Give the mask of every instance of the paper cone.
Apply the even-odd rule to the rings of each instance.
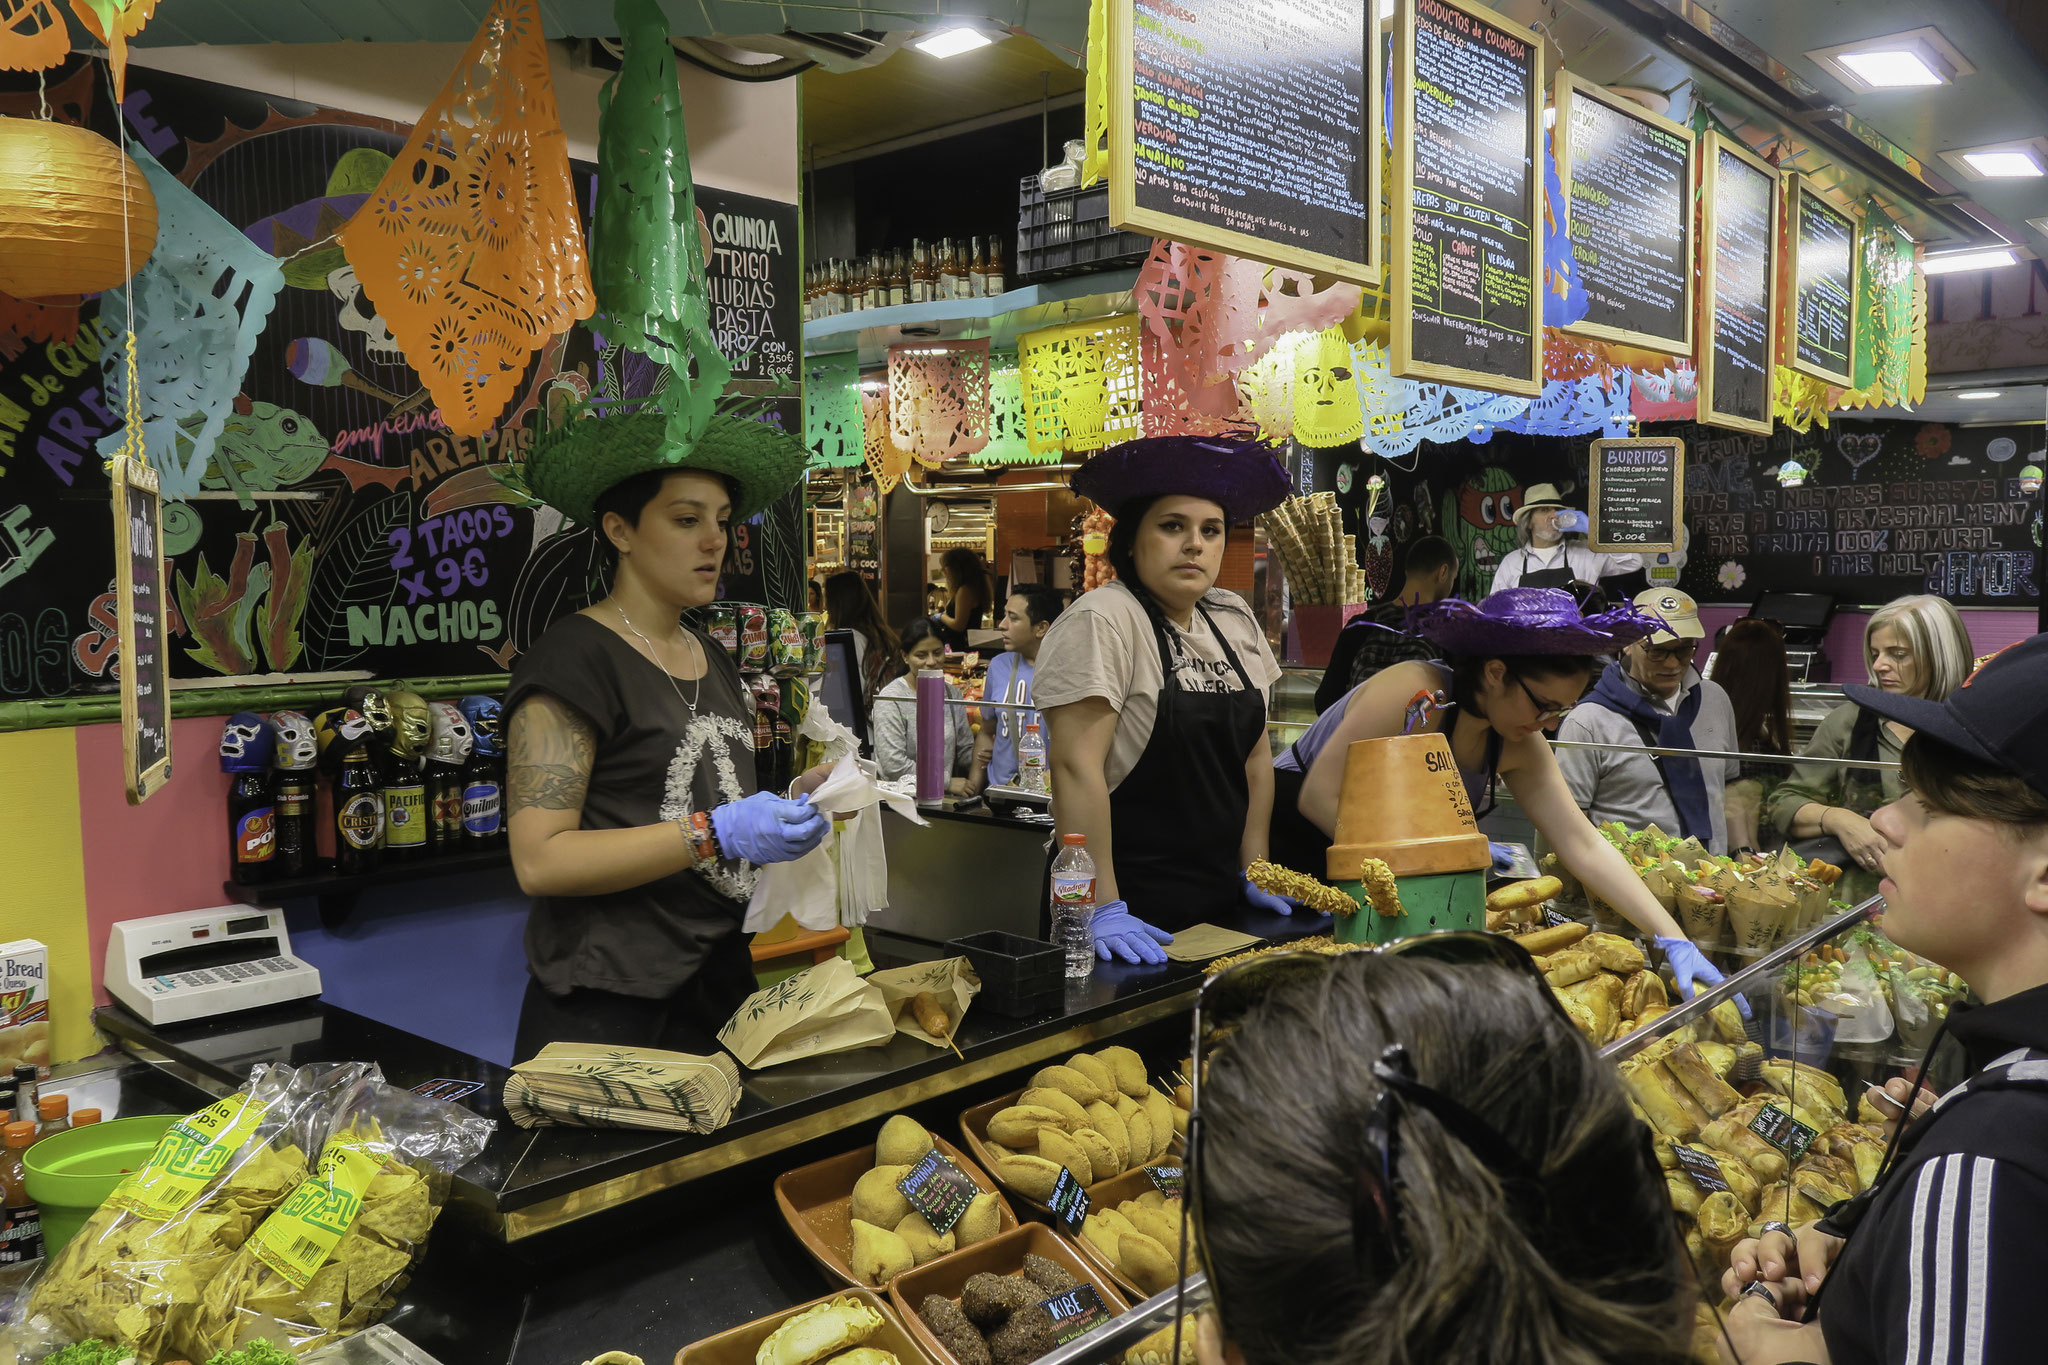
[[[1689,883],[1680,885],[1677,892],[1677,916],[1688,938],[1701,946],[1720,943],[1727,926],[1727,902],[1718,895],[1710,895],[1707,890]]]

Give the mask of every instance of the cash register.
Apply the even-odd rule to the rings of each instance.
[[[293,953],[282,910],[236,904],[114,923],[111,927],[104,964],[104,984],[110,995],[149,1024],[173,1024],[316,996],[322,988],[319,970]]]

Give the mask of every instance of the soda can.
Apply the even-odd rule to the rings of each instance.
[[[740,659],[740,650],[737,615],[734,606],[718,602],[708,609],[708,630],[715,644],[724,649],[737,666]]]
[[[803,632],[794,613],[778,608],[769,613],[768,626],[771,637],[769,667],[771,673],[778,678],[800,677],[805,670],[806,655]]]
[[[803,641],[805,659],[804,674],[815,674],[822,671],[823,661],[823,635],[825,628],[825,619],[822,613],[806,612],[799,614],[798,619]]]
[[[767,670],[769,655],[769,637],[767,613],[762,606],[748,604],[738,606],[739,638],[739,666],[743,672],[761,672]]]

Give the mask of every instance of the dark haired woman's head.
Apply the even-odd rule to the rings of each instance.
[[[1691,1300],[1674,1219],[1646,1130],[1633,1116],[1615,1071],[1526,977],[1498,968],[1362,954],[1337,960],[1326,973],[1278,985],[1215,1050],[1202,1087],[1202,1226],[1224,1330],[1251,1365],[1356,1365],[1382,1362],[1678,1365],[1687,1358]],[[1372,1064],[1390,1043],[1404,1046],[1419,1081],[1472,1112],[1532,1168],[1539,1189],[1505,1180],[1424,1106],[1393,1100],[1392,1188],[1367,1198],[1383,1173],[1366,1128],[1382,1088]]]
[[[1467,656],[1447,658],[1453,670],[1451,697],[1462,709],[1484,717],[1507,740],[1519,739],[1554,726],[1583,694],[1604,662],[1595,656],[1573,655]]]
[[[1793,738],[1787,653],[1781,629],[1775,622],[1760,618],[1744,618],[1731,623],[1721,635],[1712,663],[1711,679],[1727,693],[1735,716],[1738,745],[1743,752],[1790,754]]]
[[[914,674],[918,669],[939,667],[946,651],[945,639],[938,625],[928,615],[912,619],[899,633],[901,653],[909,670]]]
[[[868,641],[868,647],[864,654],[863,687],[869,698],[888,673],[894,669],[899,650],[897,636],[883,618],[874,595],[863,576],[851,570],[830,575],[823,584],[828,629],[853,631]]]
[[[730,485],[719,475],[696,469],[654,469],[630,476],[600,493],[593,505],[597,541],[615,592],[629,577],[639,591],[679,610],[707,604],[715,598],[728,544],[732,502]]]
[[[1126,503],[1117,516],[1108,537],[1106,555],[1121,581],[1177,618],[1185,616],[1217,580],[1227,538],[1228,523],[1222,505],[1201,497],[1171,494]]]
[[[963,586],[970,586],[985,589],[987,570],[980,555],[974,550],[962,546],[943,551],[940,560],[940,566],[948,587],[957,589]]]

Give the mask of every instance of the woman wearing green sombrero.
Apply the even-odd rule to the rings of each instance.
[[[806,452],[773,428],[733,416],[714,417],[694,445],[672,440],[666,415],[653,406],[644,412],[571,421],[540,439],[524,476],[533,494],[593,531],[612,566],[610,591],[591,606],[556,622],[518,662],[504,706],[510,716],[507,791],[511,853],[521,887],[534,898],[524,939],[530,974],[514,1051],[521,1061],[555,1040],[702,1051],[755,985],[742,919],[761,864],[797,859],[824,840],[831,823],[807,801],[826,770],[808,772],[785,794],[755,791],[752,708],[730,655],[678,619],[715,599],[731,525],[763,510],[801,478]]]

